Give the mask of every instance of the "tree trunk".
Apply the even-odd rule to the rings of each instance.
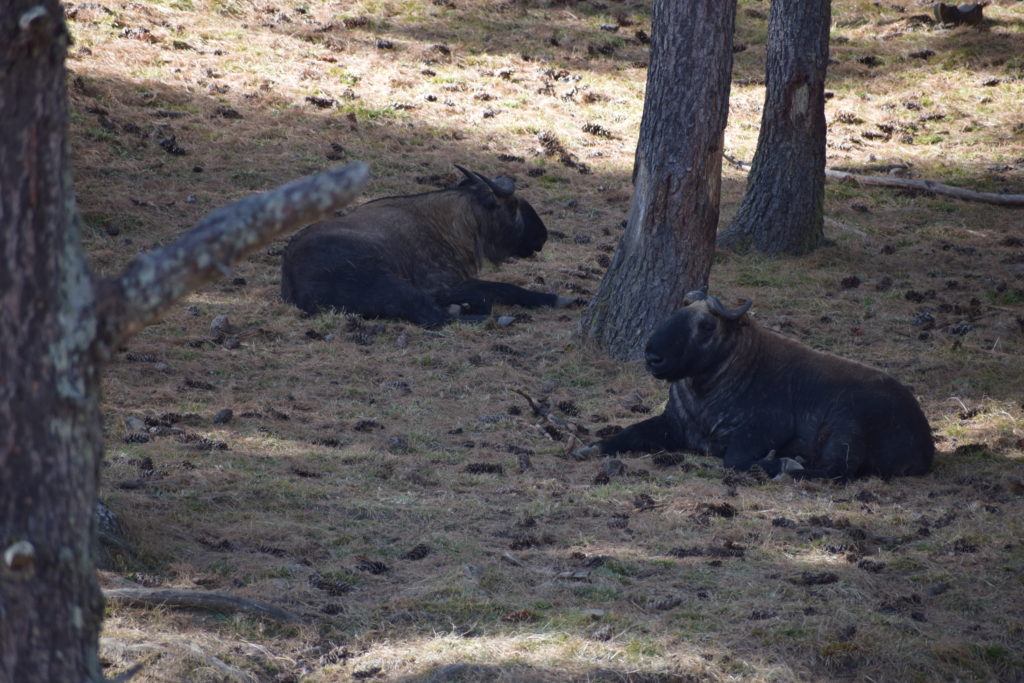
[[[823,238],[823,215],[826,126],[824,110],[824,85],[827,65],[830,22],[830,0],[773,0],[770,11],[766,72],[766,96],[758,142],[744,199],[730,226],[719,235],[718,245],[742,251],[751,248],[770,254],[784,253],[804,254],[818,246]]]
[[[696,0],[684,4],[671,0],[655,0],[653,5],[651,54],[644,108],[633,172],[634,192],[626,229],[612,262],[580,324],[580,335],[606,349],[615,358],[626,359],[638,357],[648,336],[665,317],[681,307],[686,292],[706,286],[714,250],[719,211],[723,134],[728,113],[735,0]]]
[[[0,0],[0,682],[32,683],[101,681],[98,642],[103,606],[94,566],[94,515],[103,439],[99,402],[101,367],[115,348],[178,298],[219,274],[222,269],[284,231],[316,220],[353,199],[368,174],[362,163],[327,172],[242,201],[208,216],[198,227],[163,249],[137,257],[120,278],[103,282],[90,275],[81,247],[66,142],[67,114],[65,57],[69,35],[57,0]]]
[[[80,249],[66,145],[67,109],[64,60],[68,38],[61,7],[55,0],[13,0],[0,7],[0,264],[0,549],[0,679],[10,681],[97,681],[101,677],[97,646],[103,602],[94,572],[92,520],[103,435],[98,401],[99,381],[93,342],[96,328],[95,289]]]

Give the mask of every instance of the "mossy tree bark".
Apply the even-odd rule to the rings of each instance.
[[[285,230],[316,220],[353,199],[367,174],[361,163],[305,179],[217,211],[168,247],[136,258],[121,277],[105,281],[92,275],[82,252],[66,142],[68,115],[65,61],[68,33],[58,0],[0,0],[0,682],[102,681],[98,649],[103,603],[94,568],[94,515],[103,439],[99,399],[101,369],[111,352],[174,301],[221,273],[222,269]]]
[[[824,109],[824,86],[827,66],[830,22],[830,0],[773,0],[770,11],[766,64],[766,95],[757,147],[748,178],[747,189],[737,214],[728,228],[719,235],[717,245],[743,251],[752,248],[768,254],[804,254],[818,246],[823,238],[823,203],[824,199],[826,124]]]
[[[634,192],[626,228],[612,262],[580,324],[581,335],[621,359],[638,358],[650,333],[665,317],[681,307],[686,292],[706,286],[713,256],[718,219],[724,130],[727,118],[732,64],[732,40],[736,5],[734,0],[697,0],[683,4],[670,0],[655,0],[653,5],[651,53],[644,108],[633,171]]]

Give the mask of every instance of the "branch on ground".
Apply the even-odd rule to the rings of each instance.
[[[862,175],[844,171],[825,169],[826,177],[838,180],[850,180],[861,184],[894,187],[919,191],[957,198],[962,200],[979,202],[1011,207],[1024,207],[1024,194],[1005,194],[975,191],[948,185],[925,179],[910,179],[894,177]],[[749,171],[751,164],[727,155],[723,155],[727,162],[739,169]]]
[[[119,588],[104,590],[104,596],[107,602],[146,607],[164,605],[174,607],[224,612],[242,612],[272,619],[281,622],[294,622],[303,620],[300,616],[266,602],[241,598],[230,594],[207,591],[192,591],[171,589]]]
[[[284,232],[316,221],[351,202],[357,195],[368,176],[368,165],[358,162],[297,180],[270,191],[248,197],[211,213],[192,229],[167,246],[137,256],[117,279],[105,281],[99,304],[105,313],[101,342],[114,349],[141,328],[157,320],[161,313],[177,300],[218,276],[228,273],[231,265]]]
[[[545,399],[536,399],[519,389],[513,387],[512,392],[519,394],[526,400],[535,416],[539,417],[544,421],[568,432],[568,439],[562,455],[567,456],[575,450],[581,443],[579,437],[586,434],[586,430],[577,424],[553,414],[549,402]]]

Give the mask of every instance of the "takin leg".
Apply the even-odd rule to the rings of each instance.
[[[578,450],[572,455],[580,461],[592,455],[613,455],[624,452],[648,452],[684,450],[687,446],[679,440],[673,432],[667,418],[663,414],[632,425],[615,435],[590,446]]]
[[[553,307],[567,307],[577,300],[548,293],[537,292],[512,284],[473,279],[464,282],[448,290],[444,296],[453,303],[474,302],[482,301],[487,302],[488,310],[491,303],[497,303],[532,308],[548,306]]]
[[[485,292],[471,286],[467,287],[461,284],[445,290],[435,295],[434,300],[441,307],[452,310],[451,306],[457,306],[462,314],[486,316],[490,314],[492,309],[492,297]]]
[[[816,458],[807,463],[805,467],[791,467],[789,458],[775,458],[774,453],[756,463],[769,475],[773,477],[783,472],[787,473],[796,479],[828,479],[845,483],[863,474],[866,461],[865,444],[858,431],[854,430],[838,436],[834,434],[827,439]]]

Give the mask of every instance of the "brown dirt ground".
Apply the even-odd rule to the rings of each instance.
[[[829,183],[826,202],[831,244],[801,259],[720,253],[710,287],[730,302],[751,297],[761,324],[820,348],[885,369],[915,389],[934,427],[940,455],[933,475],[839,486],[726,477],[709,458],[644,453],[607,478],[604,462],[571,462],[569,433],[536,417],[519,391],[549,402],[555,414],[595,434],[660,411],[666,389],[635,365],[612,362],[574,337],[579,310],[523,312],[509,328],[453,326],[436,333],[393,321],[361,321],[334,314],[305,319],[277,298],[280,241],[178,306],[130,342],[106,373],[104,404],[108,437],[101,496],[127,527],[134,552],[117,556],[103,583],[220,591],[275,603],[304,617],[295,625],[245,614],[108,606],[102,651],[108,677],[141,662],[143,681],[516,680],[1021,680],[1024,483],[1024,249],[1020,212],[915,193]],[[585,298],[597,287],[628,210],[632,157],[641,113],[650,18],[647,3],[504,0],[304,2],[171,0],[164,2],[69,3],[73,162],[86,246],[98,273],[112,275],[137,253],[168,242],[217,206],[345,160],[365,160],[374,168],[366,197],[428,190],[456,180],[453,163],[512,176],[553,232],[545,251],[488,276]],[[835,0],[829,108],[829,165],[878,174],[897,164],[909,175],[982,190],[1024,193],[1023,10],[1020,2],[996,2],[982,28],[940,28],[925,22],[926,2]],[[727,151],[749,161],[756,145],[768,2],[741,1]],[[742,197],[744,174],[726,166],[721,206],[725,225]],[[146,419],[149,442],[128,439],[127,418]],[[568,155],[548,155],[538,136],[554,134]],[[232,326],[223,336],[210,329],[221,314]],[[231,421],[211,419],[227,407]]]

